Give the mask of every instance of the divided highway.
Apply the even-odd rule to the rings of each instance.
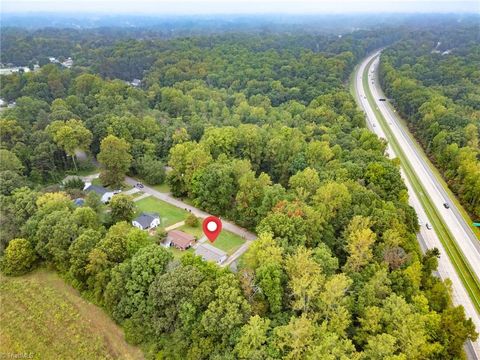
[[[410,137],[406,132],[397,115],[389,106],[386,101],[378,101],[385,97],[378,82],[377,72],[380,50],[362,61],[354,75],[354,85],[357,101],[366,114],[367,124],[372,131],[388,141],[388,156],[393,157],[399,157],[402,165],[401,171],[409,192],[410,203],[417,213],[421,225],[418,237],[422,250],[435,247],[439,249],[441,254],[439,261],[439,274],[442,279],[449,278],[452,282],[453,300],[455,304],[464,306],[467,317],[471,317],[479,333],[480,331],[480,316],[477,311],[480,300],[477,296],[478,290],[473,283],[480,278],[480,243],[460,214],[444,189],[429,167]],[[469,358],[476,359],[480,358],[480,339],[473,343],[467,344],[466,350]],[[445,243],[445,247],[439,238],[448,236],[455,241],[456,245]],[[466,259],[467,265],[463,264],[465,271],[457,273],[456,268],[461,267],[459,258]],[[443,203],[448,203],[451,207],[447,210]],[[437,222],[432,219],[432,212],[436,216]],[[428,222],[430,229],[425,226]],[[451,258],[446,254],[451,254]]]

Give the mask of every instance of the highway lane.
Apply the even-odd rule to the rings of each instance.
[[[375,69],[375,72],[369,71],[369,85],[373,96],[379,109],[384,117],[389,123],[390,128],[393,132],[397,140],[408,157],[429,196],[434,202],[435,206],[465,255],[480,280],[480,243],[473,232],[460,214],[454,203],[438,181],[435,175],[434,175],[422,156],[418,152],[417,147],[413,144],[411,139],[406,133],[397,115],[386,102],[377,100],[385,97],[378,82],[378,77],[376,71],[378,67],[379,57],[376,58],[369,69]],[[448,203],[450,208],[446,209],[443,204]]]
[[[400,170],[404,179],[409,192],[409,200],[410,204],[415,210],[422,224],[418,237],[421,246],[423,250],[434,247],[438,248],[441,254],[439,261],[438,274],[443,279],[449,278],[452,282],[452,297],[455,304],[462,305],[465,309],[466,315],[472,319],[478,331],[480,330],[480,317],[477,313],[474,306],[440,240],[434,229],[428,230],[425,226],[428,218],[411,183],[405,175],[403,169]],[[376,59],[372,64],[368,71],[369,78],[368,85],[373,95],[376,99],[376,105],[387,120],[391,129],[398,120],[391,114],[386,115],[387,111],[383,102],[378,101],[378,98],[383,97],[383,93],[377,89],[380,87],[376,81],[375,70],[378,63],[378,57],[379,51],[364,60],[357,69],[354,79],[355,83],[355,91],[358,102],[366,113],[367,123],[368,127],[380,137],[386,139],[388,139],[380,123],[367,99],[365,90],[363,87],[362,77],[367,65],[372,59]],[[465,235],[458,235],[464,229],[461,225],[457,225],[460,229],[455,232],[460,238],[460,242],[464,243],[462,250],[466,248],[474,252],[472,257],[474,262],[479,260],[474,256],[478,252],[476,246],[471,241],[467,241]],[[478,340],[474,343],[470,343],[466,348],[468,356],[473,359],[480,358],[480,341]],[[407,154],[409,160],[415,156],[415,149],[411,150],[411,144],[404,140],[400,144],[405,152],[404,147],[410,145],[410,150]],[[416,171],[423,168],[425,174],[425,168],[417,163],[422,160],[417,154],[417,161],[414,167]],[[390,157],[397,157],[392,147],[388,145],[387,152]],[[437,195],[434,202],[439,201],[442,208],[442,214],[449,211],[443,208],[443,201],[439,200]],[[400,131],[397,124],[396,131],[393,131],[395,137],[400,136]],[[430,181],[429,190],[436,190],[432,186]],[[476,268],[477,272],[480,270],[480,266]],[[422,176],[428,177],[428,175],[423,174]],[[454,227],[454,222],[450,222]],[[425,179],[428,185],[428,179]]]

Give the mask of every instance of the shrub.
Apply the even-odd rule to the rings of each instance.
[[[135,345],[137,345],[141,344],[144,339],[145,335],[143,331],[141,330],[143,329],[142,322],[137,319],[128,319],[123,322],[123,327],[126,341],[130,344]]]
[[[64,182],[64,188],[67,189],[76,189],[83,190],[85,185],[85,184],[82,179],[81,179],[77,177],[73,177]]]
[[[198,218],[192,213],[190,213],[187,217],[185,221],[185,224],[191,227],[197,227],[199,223]]]
[[[16,239],[12,239],[9,243],[5,251],[4,256],[2,260],[2,268],[3,272],[7,275],[21,275],[31,270],[36,260],[36,253],[32,248],[30,242],[25,239],[20,238]]]
[[[167,233],[165,229],[166,228],[161,227],[157,227],[155,234],[155,241],[157,244],[161,244],[166,238],[167,237]]]

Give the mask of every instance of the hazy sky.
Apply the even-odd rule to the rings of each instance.
[[[157,15],[162,14],[220,14],[283,13],[310,14],[317,13],[390,12],[480,12],[480,0],[453,1],[449,0],[371,0],[367,1],[357,0],[289,0],[209,0],[205,1],[185,0],[74,0],[0,0],[3,13],[44,12],[92,13],[113,14],[123,14],[128,13]]]

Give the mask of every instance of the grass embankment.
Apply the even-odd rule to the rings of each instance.
[[[143,355],[140,350],[126,343],[121,328],[114,323],[103,310],[81,298],[78,292],[67,284],[54,272],[41,269],[30,274],[19,277],[6,277],[0,274],[0,353],[8,357],[20,356],[30,359],[143,359]]]
[[[368,84],[368,70],[373,60],[373,58],[367,65],[362,75],[362,82],[367,98],[389,141],[395,152],[400,159],[402,166],[416,193],[428,217],[454,266],[468,293],[478,313],[480,313],[480,287],[479,280],[473,272],[468,262],[459,248],[454,238],[447,227],[446,227],[431,200],[428,196],[407,158],[390,129],[385,119],[381,113],[377,108]]]

